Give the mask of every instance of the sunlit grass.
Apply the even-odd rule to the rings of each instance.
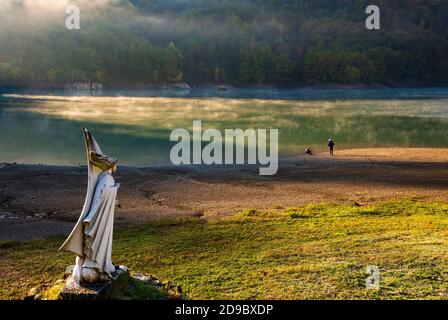
[[[448,236],[448,204],[419,202],[403,200],[362,207],[346,205],[320,204],[297,208],[275,209],[264,211],[248,210],[222,220],[206,222],[195,219],[156,222],[115,232],[113,258],[117,263],[129,266],[132,270],[154,274],[160,278],[180,283],[190,299],[359,299],[370,298],[393,299],[448,298]],[[56,252],[63,238],[21,243],[0,243],[0,298],[21,298],[32,287],[43,283],[52,284],[61,275],[65,267],[75,259],[69,254]],[[378,266],[382,277],[380,290],[369,290],[365,288],[366,268],[369,264]]]

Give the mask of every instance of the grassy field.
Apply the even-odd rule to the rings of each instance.
[[[408,200],[399,200],[370,206],[355,206],[324,204],[285,209],[279,208],[261,212],[249,210],[221,220],[208,222],[197,220],[161,221],[115,232],[113,259],[117,264],[126,265],[132,270],[153,274],[164,280],[171,280],[180,284],[189,299],[403,299],[448,298],[448,203],[431,203]],[[50,285],[61,276],[65,266],[74,262],[72,254],[56,252],[64,238],[53,238],[48,240],[20,243],[0,242],[0,299],[22,298],[30,288],[43,283]],[[367,265],[377,265],[381,272],[380,290],[369,290],[365,288],[366,270]]]

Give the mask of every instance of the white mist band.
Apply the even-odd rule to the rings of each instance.
[[[189,131],[185,129],[177,129],[173,130],[170,136],[170,141],[179,142],[172,147],[170,154],[171,162],[176,165],[185,164],[192,164],[196,165],[203,164],[209,165],[216,164],[245,164],[245,151],[247,148],[247,164],[258,164],[264,166],[259,169],[259,175],[273,175],[277,173],[278,167],[278,129],[269,129],[269,140],[267,137],[267,129],[247,129],[244,131],[241,129],[224,129],[224,140],[222,133],[216,129],[207,129],[202,132],[202,125],[201,121],[193,121],[193,127],[192,138]],[[209,142],[203,149],[202,142]],[[269,155],[267,151],[267,145],[269,141]],[[191,153],[191,141],[192,140],[193,149]],[[223,156],[223,148],[225,153]]]

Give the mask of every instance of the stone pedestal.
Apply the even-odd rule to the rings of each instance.
[[[120,290],[122,286],[127,284],[130,278],[130,273],[126,267],[122,266],[118,267],[113,275],[113,278],[109,280],[104,282],[88,283],[81,283],[81,285],[77,285],[70,276],[67,278],[65,287],[60,291],[58,299],[61,300],[97,300],[108,299],[113,291]]]
[[[60,279],[56,281],[52,287],[44,286],[33,288],[25,299],[30,300],[168,300],[185,300],[186,296],[184,295],[180,286],[170,281],[161,281],[155,276],[142,273],[135,273],[131,274],[126,267],[120,267],[117,268],[112,277],[109,281],[93,283],[81,283],[81,285],[77,285],[70,276],[72,268],[67,268],[66,275],[70,275],[65,279]]]

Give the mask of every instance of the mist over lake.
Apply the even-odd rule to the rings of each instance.
[[[281,157],[302,154],[305,148],[310,148],[314,151],[325,151],[328,138],[334,138],[337,149],[369,147],[448,147],[448,88],[349,89],[233,89],[223,92],[205,88],[186,90],[106,90],[98,96],[84,96],[56,90],[17,90],[2,88],[0,94],[0,162],[14,162],[70,165],[84,164],[84,148],[81,137],[81,127],[87,127],[94,133],[105,152],[119,159],[121,165],[142,166],[169,164],[169,151],[174,143],[169,141],[170,132],[177,128],[191,129],[193,120],[202,120],[203,129],[212,128],[220,129],[279,128],[279,149]]]

